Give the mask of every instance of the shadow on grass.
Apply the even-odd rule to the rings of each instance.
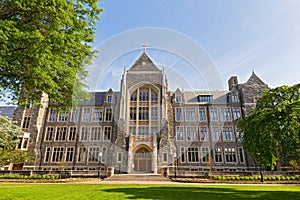
[[[192,199],[198,199],[205,200],[207,199],[212,200],[216,200],[220,199],[224,200],[231,199],[262,199],[266,200],[281,199],[300,199],[300,191],[275,191],[259,190],[261,191],[253,190],[240,189],[222,187],[218,188],[200,187],[154,187],[151,186],[147,187],[127,188],[120,188],[110,189],[104,190],[104,192],[113,193],[122,193],[129,199],[177,199],[181,200]]]

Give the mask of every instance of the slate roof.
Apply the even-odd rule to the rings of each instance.
[[[13,117],[14,112],[16,108],[16,106],[12,106],[2,105],[4,106],[0,106],[0,115],[8,117],[10,119],[14,118]]]

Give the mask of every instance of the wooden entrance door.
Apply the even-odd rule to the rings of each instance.
[[[145,148],[141,148],[135,152],[134,157],[134,171],[144,173],[148,173],[152,171],[152,157],[151,152],[150,152]]]

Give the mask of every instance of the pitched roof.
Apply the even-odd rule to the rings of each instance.
[[[146,51],[144,51],[135,62],[128,71],[161,71],[161,70],[157,68],[157,67],[147,54]]]
[[[247,80],[246,84],[255,84],[262,85],[266,85],[254,72],[253,70],[252,73],[248,80]]]
[[[14,112],[16,108],[16,106],[0,106],[0,115],[8,117],[10,119],[14,118],[13,117]]]

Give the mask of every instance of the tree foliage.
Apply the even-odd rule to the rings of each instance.
[[[279,163],[287,164],[292,160],[300,163],[300,83],[293,86],[283,86],[265,91],[263,97],[257,102],[256,109],[246,117],[237,121],[237,125],[240,131],[244,133],[243,139],[245,148],[256,161],[263,164],[263,165],[272,169],[276,166],[276,162]]]
[[[12,123],[9,119],[0,115],[0,165],[3,165],[11,163],[9,162],[16,163],[24,162],[24,160],[29,159],[29,157],[25,151],[15,150],[16,146],[19,141],[18,137],[19,137],[21,133],[21,129],[17,126]]]
[[[94,39],[95,27],[95,23],[99,18],[100,9],[97,4],[99,0],[2,0],[0,3],[0,93],[6,93],[21,106],[27,106],[29,102],[39,104],[42,93],[48,93],[52,107],[70,107],[72,104],[72,99],[81,99],[86,96],[84,80],[87,75],[85,66],[90,63],[94,52],[91,48],[91,44]]]

